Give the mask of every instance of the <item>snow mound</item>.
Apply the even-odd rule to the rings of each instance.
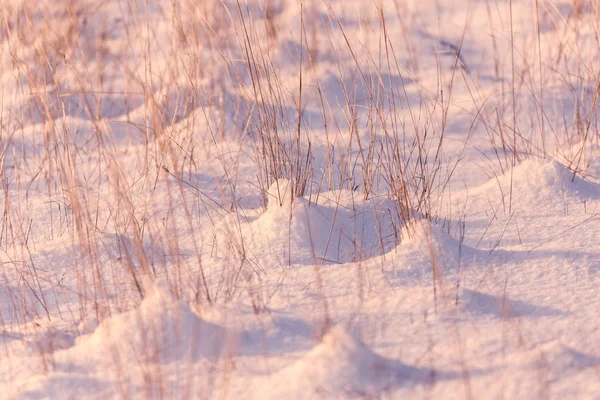
[[[285,383],[285,387],[275,391],[274,397],[287,398],[293,395],[305,398],[318,397],[327,397],[340,395],[344,398],[355,397],[376,397],[383,391],[388,390],[410,380],[423,378],[423,371],[377,355],[343,326],[338,325],[332,328],[323,338],[321,342],[305,356],[298,361],[275,374],[271,379],[275,383]]]
[[[456,269],[459,264],[470,264],[477,258],[481,258],[485,256],[482,252],[467,246],[454,238],[441,227],[426,220],[417,220],[405,226],[401,232],[402,238],[402,242],[396,249],[396,256],[395,254],[396,265],[401,265],[405,269],[415,269],[431,271],[431,264],[435,261],[442,270]]]
[[[539,360],[541,362],[547,364],[556,375],[562,375],[566,373],[573,373],[587,368],[600,366],[600,358],[577,350],[566,345],[556,342],[552,342],[542,347],[543,359]]]
[[[512,205],[521,209],[529,209],[564,208],[567,204],[580,203],[589,199],[598,199],[600,194],[600,188],[598,184],[585,180],[574,174],[562,164],[556,161],[542,161],[529,159],[514,167],[511,178],[510,171],[489,181],[468,193],[468,197],[486,204],[488,199],[503,198],[505,203],[509,202],[512,180]]]
[[[292,188],[293,190],[292,182],[286,179],[280,179],[272,183],[268,191],[268,208],[271,209],[278,207],[281,207],[287,204],[288,206],[291,202],[292,196]]]
[[[459,243],[439,226],[424,219],[413,221],[403,227],[401,234],[402,240],[402,247],[406,248],[423,249],[423,247],[427,247],[432,246],[435,251],[440,252],[445,252],[445,250],[450,250],[450,252],[458,248]]]
[[[559,316],[562,314],[557,310],[547,306],[533,304],[522,300],[510,298],[505,294],[492,294],[464,288],[461,292],[460,304],[462,309],[467,312],[474,315],[485,315],[493,317],[510,318],[521,316],[525,316],[533,318],[538,317]]]
[[[582,140],[570,146],[568,144],[564,144],[564,149],[559,150],[557,157],[563,164],[568,166],[577,171],[578,174],[586,178],[590,178],[596,181],[600,180],[600,146],[596,140]]]
[[[363,260],[380,255],[392,249],[396,245],[392,220],[386,210],[390,210],[392,206],[389,200],[374,200],[364,201],[350,191],[320,193],[318,202],[312,202],[303,197],[296,197],[291,202],[291,184],[285,180],[280,180],[269,189],[269,203],[266,211],[256,219],[248,222],[240,222],[236,215],[227,216],[216,228],[217,257],[224,258],[233,256],[239,259],[251,257],[262,262],[269,261],[277,265],[300,264],[308,265],[326,263],[343,263]]]
[[[388,280],[395,286],[410,286],[424,282],[428,285],[432,285],[432,279],[455,279],[462,269],[475,267],[481,265],[488,265],[492,258],[488,252],[471,247],[455,238],[443,227],[427,220],[416,220],[406,225],[401,232],[402,242],[392,252],[392,262],[386,264],[385,274]]]
[[[185,302],[177,299],[167,290],[154,286],[148,290],[145,298],[137,308],[127,312],[113,316],[102,321],[92,334],[79,340],[77,347],[84,347],[96,354],[117,354],[123,362],[139,360],[163,363],[193,361],[202,357],[214,358],[219,355],[223,345],[224,329],[198,317]]]

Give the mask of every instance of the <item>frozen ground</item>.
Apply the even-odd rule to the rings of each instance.
[[[182,1],[1,0],[0,178],[2,185],[0,231],[0,397],[9,399],[166,398],[298,399],[313,398],[600,398],[600,103],[600,8],[595,0],[356,0]]]

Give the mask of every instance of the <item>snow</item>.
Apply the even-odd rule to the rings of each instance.
[[[300,360],[276,373],[271,379],[275,387],[272,399],[293,396],[301,393],[308,398],[320,398],[324,396],[339,395],[348,398],[358,398],[368,396],[376,396],[393,390],[395,385],[401,385],[408,381],[424,381],[427,377],[427,371],[407,366],[393,360],[387,359],[374,353],[370,349],[343,326],[334,326],[329,330],[318,344]],[[283,387],[278,391],[278,383]]]
[[[152,286],[146,293],[144,298],[139,307],[130,311],[107,318],[87,337],[78,342],[79,351],[85,354],[105,354],[116,353],[126,364],[138,360],[146,361],[153,360],[159,363],[181,362],[190,359],[194,360],[199,357],[218,357],[221,350],[224,333],[222,328],[208,322],[204,321],[194,314],[187,303],[176,299],[168,292]]]
[[[596,2],[563,0],[433,1],[216,1],[129,0],[117,2],[0,0],[2,15],[0,66],[0,397],[10,399],[213,398],[267,399],[346,398],[597,398],[600,391],[600,269],[599,32],[600,9]]]
[[[235,252],[240,259],[244,250],[262,259],[273,258],[274,264],[278,260],[286,264],[302,264],[343,263],[365,259],[390,251],[394,244],[393,222],[384,211],[392,206],[384,198],[374,203],[352,198],[352,193],[347,191],[327,192],[320,192],[318,202],[311,202],[304,197],[296,197],[291,202],[291,182],[278,180],[268,190],[269,201],[266,211],[254,220],[248,222],[238,223],[235,216],[226,217],[217,229],[217,254],[225,258],[224,253]],[[242,239],[251,238],[246,245],[242,243]],[[286,235],[280,234],[287,231]]]

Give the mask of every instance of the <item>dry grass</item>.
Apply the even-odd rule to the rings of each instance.
[[[600,7],[593,1],[575,0],[566,16],[548,1],[534,1],[536,33],[530,43],[513,36],[508,41],[512,61],[507,65],[499,47],[506,47],[507,39],[498,30],[518,31],[494,2],[485,1],[491,34],[496,95],[487,92],[464,53],[470,19],[465,18],[460,43],[437,41],[437,86],[433,92],[420,82],[428,52],[411,38],[410,11],[399,1],[393,4],[369,3],[370,16],[353,21],[332,6],[315,0],[292,6],[295,26],[286,26],[285,6],[278,2],[183,1],[179,2],[127,1],[116,4],[69,0],[2,3],[2,63],[11,67],[1,96],[0,165],[4,209],[0,224],[1,273],[9,296],[8,310],[1,320],[12,320],[24,327],[33,319],[55,319],[61,295],[73,299],[77,320],[92,315],[99,320],[137,304],[145,295],[147,281],[159,277],[167,281],[174,294],[202,306],[245,297],[258,314],[265,311],[272,292],[262,285],[264,262],[248,252],[240,226],[268,207],[271,185],[285,179],[292,182],[291,204],[279,204],[291,207],[299,195],[316,202],[322,191],[345,189],[373,203],[373,213],[391,214],[398,233],[413,220],[424,218],[447,226],[454,175],[463,157],[448,158],[443,150],[456,112],[456,90],[470,95],[470,120],[460,123],[469,129],[463,152],[474,131],[484,132],[495,153],[484,160],[492,176],[504,173],[527,157],[560,156],[574,174],[586,175],[586,167],[596,153],[600,134],[597,115],[600,80],[597,55],[579,51],[577,44],[582,36],[595,38],[591,46],[600,46]],[[230,257],[221,261],[222,271],[208,271],[206,260],[217,251],[209,233],[225,216],[232,216],[235,228],[230,231]],[[64,248],[71,263],[60,277],[40,264],[34,252],[46,242]],[[148,372],[148,397],[165,396],[159,370]],[[322,299],[324,327],[332,322],[317,262],[314,269]],[[542,24],[560,32],[558,46],[542,42]],[[444,276],[432,253],[434,298]],[[402,49],[390,32],[391,17],[406,36]],[[393,198],[393,210],[378,210],[374,198]],[[254,211],[240,202],[251,193],[261,198]],[[326,91],[338,84],[342,94],[334,104]],[[51,368],[52,351],[41,353],[46,368]],[[359,268],[360,296],[368,286]],[[557,88],[570,88],[570,96],[564,96]]]

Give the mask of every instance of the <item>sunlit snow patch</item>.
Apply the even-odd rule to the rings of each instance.
[[[431,275],[434,265],[442,275],[449,271],[456,271],[459,266],[469,266],[478,260],[483,259],[487,256],[485,252],[467,246],[458,239],[453,238],[443,227],[426,220],[418,220],[410,223],[402,229],[402,243],[394,249],[394,261],[393,265],[396,273],[399,277],[408,274],[415,278],[421,277],[425,274]]]
[[[469,202],[470,208],[488,209],[490,202],[494,205],[500,202],[504,203],[507,209],[510,202],[513,209],[541,210],[556,209],[567,211],[569,207],[579,205],[583,207],[583,203],[589,200],[597,200],[600,196],[600,185],[583,179],[557,161],[548,161],[528,159],[515,167],[512,172],[508,171],[504,174],[497,177],[463,195],[461,200]]]
[[[525,301],[513,298],[502,292],[496,294],[486,293],[482,291],[463,288],[459,299],[459,303],[462,309],[472,315],[477,315],[493,317],[510,318],[521,316],[525,316],[533,318],[537,317],[558,316],[562,315],[559,311],[548,306],[538,305]]]
[[[241,221],[234,215],[229,216],[217,226],[215,232],[218,257],[225,258],[231,257],[253,259],[262,262],[268,261],[285,265],[290,264],[299,264],[344,263],[362,260],[388,252],[395,244],[394,228],[390,215],[391,203],[386,200],[373,200],[365,201],[359,196],[348,191],[321,193],[316,204],[303,197],[296,197],[291,202],[291,183],[286,180],[279,180],[269,188],[269,203],[266,211],[252,222]]]
[[[123,362],[140,360],[157,362],[192,361],[201,357],[216,357],[220,354],[224,333],[223,329],[198,317],[185,302],[177,299],[169,292],[156,286],[152,286],[148,291],[145,298],[137,308],[127,312],[113,316],[103,321],[89,337],[84,337],[79,341],[78,346],[87,348],[90,353],[112,355],[117,355]]]
[[[287,398],[291,397],[303,398],[336,396],[351,397],[364,397],[377,396],[386,390],[390,390],[412,380],[425,379],[427,372],[377,355],[343,326],[335,326],[327,333],[316,347],[298,361],[275,374],[270,380],[274,384],[283,386],[274,388],[273,397]]]

